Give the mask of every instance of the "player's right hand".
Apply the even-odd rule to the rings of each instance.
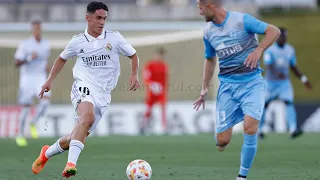
[[[130,86],[130,91],[133,91],[131,90],[136,91],[138,89],[140,89],[140,85],[138,77],[139,76],[135,74],[131,74],[130,78],[129,76]]]
[[[194,103],[193,106],[194,104],[194,109],[196,109],[198,111],[202,104],[204,110],[205,108],[205,96],[207,95],[208,91],[209,90],[205,87],[203,88],[202,88],[200,96]]]
[[[42,89],[40,93],[39,94],[40,98],[43,98],[44,92],[49,92],[51,90],[52,84],[50,81],[47,81],[42,87]]]

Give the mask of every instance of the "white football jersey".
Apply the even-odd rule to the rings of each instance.
[[[43,77],[47,78],[46,66],[47,68],[48,59],[50,55],[50,46],[49,41],[45,39],[41,39],[41,41],[40,42],[36,41],[34,37],[30,37],[20,43],[14,55],[14,59],[21,61],[26,61],[27,57],[32,55],[33,51],[34,52],[36,53],[38,57],[30,62],[24,63],[24,64],[20,66],[20,85],[22,84],[26,84],[34,82],[39,77],[43,78]]]
[[[103,90],[111,92],[111,90],[115,88],[117,82],[120,75],[120,68],[119,55],[130,56],[134,55],[136,51],[124,38],[120,33],[116,31],[104,30],[102,34],[99,37],[95,38],[88,34],[87,29],[84,33],[74,36],[61,54],[60,57],[65,60],[66,60],[72,57],[77,56],[76,64],[73,68],[73,76],[75,80],[81,81],[90,86],[91,85],[95,88],[102,88]]]

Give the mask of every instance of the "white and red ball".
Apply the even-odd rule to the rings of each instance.
[[[147,162],[144,160],[138,159],[133,161],[127,166],[126,173],[129,180],[150,180],[152,175],[152,171],[151,167],[148,162]]]

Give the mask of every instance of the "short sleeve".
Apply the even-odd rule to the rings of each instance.
[[[75,50],[75,41],[76,40],[72,39],[71,40],[64,49],[62,53],[60,55],[61,58],[65,60],[67,60],[77,55],[77,52]]]
[[[290,59],[290,65],[292,66],[296,66],[296,55],[295,51],[293,51],[291,56]]]
[[[19,60],[24,61],[26,59],[27,55],[25,48],[24,42],[21,42],[18,47],[14,55],[15,60]]]
[[[265,65],[269,65],[273,64],[274,60],[273,56],[272,56],[271,52],[267,51],[266,51],[263,56],[263,61]]]
[[[131,45],[131,44],[128,43],[120,33],[119,32],[118,41],[117,48],[119,52],[120,53],[125,56],[129,56],[128,57],[133,55],[137,52],[136,51]]]
[[[204,57],[208,59],[212,58],[212,57],[216,56],[216,54],[215,50],[210,43],[205,37],[203,37],[204,47]]]
[[[249,33],[258,34],[265,34],[266,30],[268,26],[268,24],[264,22],[259,20],[252,16],[248,14],[245,14],[243,18],[244,23],[244,27]]]

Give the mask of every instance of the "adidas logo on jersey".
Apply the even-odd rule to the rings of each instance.
[[[82,49],[78,52],[80,53],[84,53],[84,50]]]

